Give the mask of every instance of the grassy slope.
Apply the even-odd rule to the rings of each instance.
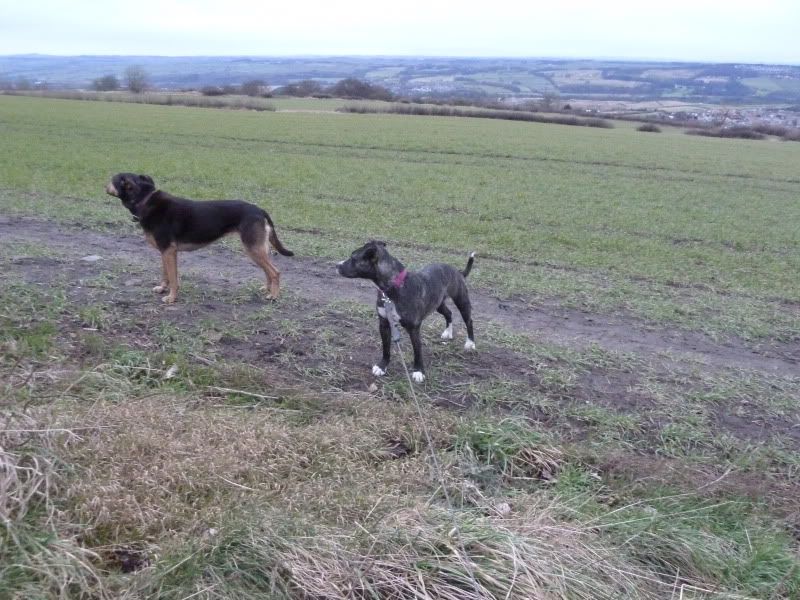
[[[789,438],[739,439],[716,426],[720,414],[770,420],[796,416],[797,381],[736,372],[704,373],[698,364],[667,374],[642,359],[594,348],[582,353],[538,345],[528,334],[483,326],[484,351],[509,359],[508,372],[444,381],[448,371],[464,375],[463,357],[431,347],[441,380],[419,389],[473,567],[465,566],[426,456],[427,445],[402,377],[392,378],[374,395],[353,392],[347,380],[353,348],[374,344],[374,332],[363,331],[368,310],[345,303],[319,305],[288,293],[278,306],[263,306],[246,287],[230,290],[230,305],[207,311],[214,294],[185,286],[193,317],[185,323],[120,283],[147,274],[141,266],[112,263],[75,272],[69,259],[37,286],[21,275],[27,261],[52,253],[43,245],[1,245],[0,316],[3,480],[14,493],[0,502],[5,517],[2,583],[23,597],[104,589],[134,597],[326,597],[409,595],[424,584],[432,597],[466,598],[473,572],[487,594],[503,597],[514,579],[514,597],[725,597],[725,592],[789,598],[800,589],[791,493],[800,460]],[[420,244],[397,252],[418,262],[475,247],[486,255],[475,285],[635,313],[659,323],[679,318],[664,311],[672,302],[699,316],[679,319],[682,326],[788,338],[795,308],[770,299],[797,299],[797,245],[792,164],[798,151],[788,145],[638,134],[628,127],[609,131],[464,119],[235,112],[0,97],[2,137],[0,211],[133,231],[119,207],[100,192],[108,174],[123,168],[150,173],[167,189],[193,197],[241,196],[263,201],[299,252],[337,258],[368,235]],[[284,351],[253,363],[232,351],[253,346],[254,329],[267,321],[271,340],[292,348],[313,335],[302,356]],[[638,405],[621,412],[599,392],[586,396],[585,379],[629,381]],[[460,398],[474,406],[461,413],[436,407]],[[126,561],[151,565],[134,576],[124,574]],[[740,311],[708,325],[729,303]]]

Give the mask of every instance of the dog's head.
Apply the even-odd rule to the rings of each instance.
[[[119,198],[124,206],[136,217],[138,217],[138,204],[156,189],[153,179],[146,175],[139,175],[131,173],[118,173],[112,177],[105,189],[106,193]]]
[[[337,264],[337,272],[341,275],[348,278],[361,278],[374,280],[378,277],[380,260],[388,255],[385,242],[372,240],[356,250],[352,253],[350,258]]]

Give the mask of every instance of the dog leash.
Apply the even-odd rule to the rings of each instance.
[[[400,323],[400,316],[393,301],[379,288],[381,295],[381,300],[383,303],[385,318],[389,321],[392,341],[398,345],[398,353],[399,351],[399,343],[401,338]]]
[[[490,598],[492,596],[485,593],[484,588],[478,583],[472,563],[469,559],[458,522],[455,515],[455,510],[445,480],[443,470],[432,439],[420,402],[415,393],[413,383],[400,344],[401,335],[400,328],[400,317],[393,302],[382,289],[378,287],[383,305],[385,317],[389,322],[391,330],[391,336],[404,369],[410,392],[415,404],[417,414],[429,448],[435,474],[446,501],[448,512],[453,524],[453,528],[451,534],[455,534],[459,552],[457,552],[460,561],[467,571],[475,591],[482,597]]]

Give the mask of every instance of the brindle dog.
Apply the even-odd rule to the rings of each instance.
[[[446,299],[450,297],[460,313],[467,329],[467,339],[463,348],[468,351],[475,350],[471,305],[465,280],[472,268],[474,260],[474,252],[470,254],[466,267],[462,272],[447,264],[436,263],[427,266],[417,272],[408,272],[401,262],[388,253],[385,242],[373,240],[353,252],[350,258],[337,264],[337,272],[344,277],[370,280],[378,287],[377,308],[382,345],[382,358],[371,370],[376,377],[384,375],[390,360],[392,335],[389,310],[393,309],[386,300],[391,302],[399,317],[399,322],[409,334],[412,343],[414,358],[412,378],[419,384],[425,379],[420,333],[421,322],[435,310],[445,318],[446,327],[441,336],[445,340],[453,338],[452,313],[446,305]]]

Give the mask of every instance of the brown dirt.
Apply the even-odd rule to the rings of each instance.
[[[681,462],[651,455],[640,455],[628,453],[606,455],[596,466],[599,472],[631,488],[648,486],[654,483],[680,489],[689,489],[701,497],[714,498],[723,498],[737,495],[755,502],[762,502],[771,510],[786,519],[788,527],[800,540],[800,513],[798,509],[800,501],[800,485],[797,481],[780,478],[761,473],[734,471],[720,472],[714,468],[695,465],[691,467]]]

